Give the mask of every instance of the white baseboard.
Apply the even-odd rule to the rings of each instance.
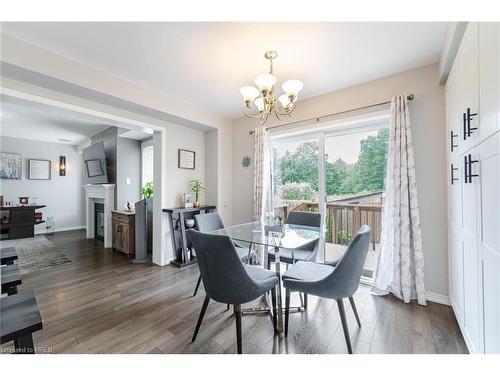
[[[61,232],[75,230],[85,229],[87,227],[83,226],[72,226],[70,227],[66,227],[56,228],[55,232]],[[35,235],[41,234],[45,234],[46,232],[45,228],[40,230],[35,230]]]
[[[446,305],[451,306],[450,300],[449,296],[436,293],[427,291],[426,294],[426,299],[429,301]]]

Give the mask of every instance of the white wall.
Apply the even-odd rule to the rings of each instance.
[[[447,296],[448,290],[447,234],[446,178],[447,174],[446,157],[446,138],[444,88],[438,84],[438,65],[434,64],[351,87],[299,102],[291,120],[296,121],[351,109],[389,100],[392,96],[406,92],[415,94],[415,100],[410,103],[410,110],[416,167],[418,195],[420,211],[424,253],[426,286],[428,291]],[[250,220],[252,215],[253,179],[253,165],[246,169],[241,166],[242,156],[249,155],[253,157],[253,137],[247,133],[258,125],[255,119],[241,118],[233,121],[232,151],[233,155],[232,178],[232,191],[234,196],[232,214],[234,224]]]
[[[56,230],[72,229],[81,228],[85,225],[84,192],[82,187],[83,181],[83,164],[82,155],[76,151],[74,146],[43,142],[7,137],[0,137],[0,148],[1,152],[19,153],[23,155],[23,178],[19,180],[10,180],[4,179],[0,180],[0,191],[5,200],[18,202],[18,196],[37,197],[39,203],[48,206],[41,210],[44,220],[49,216],[54,217]],[[28,180],[28,159],[40,159],[51,160],[51,180]],[[66,176],[59,176],[59,156],[66,156]],[[37,234],[45,231],[45,224],[35,226]]]
[[[205,151],[204,155],[205,163],[205,187],[206,185],[205,202],[206,204],[210,204],[217,205],[218,195],[218,165],[217,161],[218,151],[218,131],[216,130],[205,133]]]
[[[178,206],[182,205],[182,194],[191,192],[190,185],[190,181],[194,179],[200,179],[205,181],[205,132],[180,126],[173,125],[166,130],[167,137],[166,142],[167,149],[166,162],[167,190],[167,201],[168,207]],[[195,152],[195,170],[178,168],[178,149],[186,149]],[[200,202],[204,204],[206,195],[202,193]]]

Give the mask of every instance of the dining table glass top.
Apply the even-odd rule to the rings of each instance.
[[[285,249],[295,249],[316,240],[320,238],[321,234],[320,228],[290,224],[285,224],[281,226],[268,226],[258,221],[231,226],[211,232],[213,234],[228,235],[233,241],[239,241],[251,244],[270,246]]]

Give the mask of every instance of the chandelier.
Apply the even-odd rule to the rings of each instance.
[[[254,81],[258,88],[251,86],[245,86],[240,89],[246,107],[243,111],[244,115],[251,118],[258,118],[263,125],[271,115],[275,115],[277,119],[282,120],[282,117],[289,117],[291,113],[295,110],[298,93],[303,89],[303,83],[299,80],[294,79],[285,81],[281,86],[283,94],[276,98],[275,93],[275,86],[277,82],[277,78],[273,73],[273,61],[277,56],[277,51],[267,51],[264,56],[269,62],[269,73],[263,73],[256,76]],[[254,114],[248,113],[246,109],[255,110]]]

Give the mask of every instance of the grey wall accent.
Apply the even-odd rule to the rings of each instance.
[[[141,169],[141,141],[118,137],[116,141],[116,202],[118,210],[123,210],[126,202],[129,201],[133,204],[140,199]],[[127,184],[127,178],[130,179],[130,184]]]
[[[88,184],[101,184],[108,183],[108,179],[106,161],[106,157],[103,146],[103,142],[99,141],[94,143],[82,150],[83,154],[84,170],[84,178]],[[99,160],[103,174],[99,176],[95,176],[89,177],[86,163],[91,160]]]
[[[110,127],[104,131],[91,137],[92,144],[101,141],[103,142],[106,158],[108,178],[108,183],[112,184],[116,184],[116,144],[117,140],[118,128],[116,127]]]
[[[23,155],[23,178],[19,180],[0,179],[0,194],[4,196],[4,200],[18,202],[18,196],[37,197],[39,203],[48,206],[41,211],[45,220],[48,216],[54,217],[56,230],[81,228],[85,225],[84,192],[82,187],[83,181],[83,163],[82,154],[78,153],[74,146],[15,138],[7,137],[0,137],[0,148],[2,152],[18,153]],[[28,180],[28,159],[43,159],[51,161],[51,180]],[[66,156],[66,176],[59,176],[59,156]],[[42,233],[46,230],[44,224],[40,224],[35,227],[37,233]]]

